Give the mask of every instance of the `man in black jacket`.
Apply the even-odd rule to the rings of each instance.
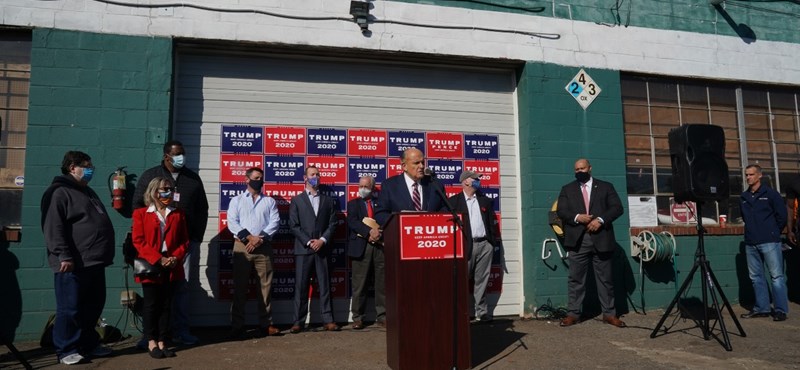
[[[70,365],[80,363],[87,357],[100,357],[110,355],[112,350],[101,345],[99,335],[94,329],[104,307],[106,299],[105,268],[112,264],[115,252],[115,237],[112,223],[102,203],[95,192],[88,185],[94,171],[90,156],[82,152],[70,151],[65,154],[61,168],[62,176],[57,176],[43,195],[41,203],[42,225],[47,251],[48,262],[54,273],[54,287],[56,298],[56,318],[53,330],[53,342],[60,363]]]
[[[164,144],[163,151],[163,158],[161,164],[143,172],[138,181],[132,202],[134,209],[145,207],[143,196],[149,182],[156,177],[165,177],[173,179],[175,186],[173,198],[175,204],[185,212],[190,241],[190,246],[184,261],[184,270],[185,280],[175,290],[172,307],[172,314],[173,340],[190,345],[198,343],[198,339],[189,333],[188,306],[188,289],[189,281],[197,278],[192,257],[197,255],[207,226],[208,216],[208,202],[202,181],[198,174],[185,167],[185,151],[181,142],[175,139]]]
[[[359,179],[358,196],[347,203],[347,218],[348,234],[347,253],[350,258],[352,266],[352,297],[351,310],[353,322],[352,329],[359,330],[364,328],[363,318],[366,307],[367,289],[367,282],[371,271],[373,275],[375,296],[376,322],[381,326],[385,326],[385,258],[383,249],[379,241],[381,234],[379,230],[368,225],[363,222],[365,217],[374,219],[374,206],[373,194],[375,182],[374,177],[364,176]]]
[[[492,200],[479,192],[481,175],[471,171],[464,171],[460,176],[463,192],[450,197],[449,201],[457,212],[468,218],[470,227],[465,229],[465,236],[464,245],[468,260],[468,269],[470,278],[474,279],[474,286],[473,295],[475,306],[475,319],[480,322],[492,322],[492,315],[489,311],[485,296],[489,278],[494,248],[496,241],[493,224],[495,219],[493,204]]]

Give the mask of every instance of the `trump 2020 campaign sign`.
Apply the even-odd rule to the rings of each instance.
[[[382,183],[389,177],[403,174],[400,155],[409,148],[417,148],[425,154],[427,166],[434,170],[449,196],[462,193],[459,177],[463,171],[472,170],[482,174],[482,191],[494,201],[495,211],[500,212],[499,201],[500,188],[499,136],[490,134],[477,133],[411,131],[353,127],[349,128],[303,127],[285,122],[274,124],[222,125],[220,134],[219,237],[224,242],[219,251],[218,286],[220,290],[219,300],[229,300],[232,293],[232,236],[227,229],[226,218],[230,200],[246,190],[246,170],[254,166],[264,170],[263,194],[275,199],[280,216],[279,228],[272,241],[274,260],[273,301],[290,301],[294,296],[294,237],[291,230],[289,215],[293,199],[305,195],[304,173],[307,166],[315,165],[321,173],[320,192],[332,198],[338,212],[331,246],[332,296],[337,299],[349,299],[350,262],[345,252],[347,236],[346,203],[357,196],[359,179],[364,176],[374,177],[378,195]],[[451,224],[440,222],[436,215],[421,215],[405,224],[409,233],[404,235],[404,259],[447,258],[453,254]],[[251,279],[250,291],[257,289],[257,281]],[[457,257],[463,257],[463,248],[458,250]]]
[[[453,251],[456,250],[457,258],[463,258],[463,235],[460,231],[456,230],[450,214],[432,213],[428,214],[417,213],[400,215],[400,260],[437,259],[453,258]]]

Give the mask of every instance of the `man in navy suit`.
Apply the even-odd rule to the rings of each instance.
[[[375,179],[369,176],[364,176],[359,179],[358,196],[347,203],[347,215],[348,237],[347,252],[352,264],[352,299],[351,310],[353,322],[352,329],[359,330],[364,328],[363,317],[366,306],[367,284],[368,277],[371,271],[374,279],[376,321],[381,326],[385,326],[385,291],[384,252],[379,240],[380,236],[379,229],[370,227],[362,221],[365,217],[374,218],[374,207],[373,194]]]
[[[561,321],[560,326],[570,326],[579,323],[586,289],[586,279],[589,263],[593,265],[599,299],[603,313],[603,321],[617,327],[626,327],[625,323],[618,318],[615,309],[612,273],[612,259],[617,245],[612,223],[623,214],[623,208],[619,197],[612,184],[592,177],[591,172],[592,167],[587,159],[578,159],[574,167],[576,180],[563,186],[558,198],[557,213],[563,222],[565,235],[564,246],[568,251],[569,272],[568,287],[568,316]]]
[[[295,238],[294,248],[296,273],[295,274],[294,315],[293,325],[289,331],[294,334],[298,333],[302,330],[308,311],[308,287],[311,270],[315,269],[320,292],[320,303],[322,316],[324,323],[323,330],[330,331],[337,331],[341,328],[334,321],[330,292],[329,257],[332,237],[336,224],[336,209],[332,198],[319,192],[319,170],[314,166],[308,166],[304,173],[305,188],[303,192],[292,198],[290,205],[289,226]]]
[[[408,148],[400,156],[403,173],[389,178],[381,184],[381,191],[375,209],[375,218],[380,225],[384,225],[393,212],[408,211],[419,211],[436,212],[445,209],[444,202],[434,187],[438,187],[443,192],[443,187],[440,183],[431,181],[430,177],[426,177],[424,172],[425,162],[423,153],[418,148]]]

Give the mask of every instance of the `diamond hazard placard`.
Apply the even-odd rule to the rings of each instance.
[[[577,75],[569,82],[565,88],[576,100],[583,108],[585,110],[595,99],[599,95],[601,91],[600,87],[595,82],[582,68]]]

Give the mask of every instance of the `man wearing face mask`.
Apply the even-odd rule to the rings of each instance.
[[[173,298],[171,318],[172,322],[173,340],[189,345],[197,344],[198,338],[190,334],[188,312],[188,285],[197,279],[194,258],[199,252],[199,247],[203,239],[208,220],[208,201],[201,178],[193,171],[185,167],[185,151],[181,141],[171,140],[164,144],[161,164],[144,171],[139,178],[132,201],[133,209],[145,207],[143,197],[146,187],[152,179],[159,176],[173,179],[175,186],[173,197],[174,205],[185,212],[190,241],[190,245],[184,260],[184,270],[185,280],[176,287]]]
[[[495,216],[492,200],[487,197],[480,192],[480,175],[472,171],[463,171],[459,178],[461,183],[463,192],[452,196],[449,200],[457,212],[468,218],[470,227],[465,229],[464,245],[468,260],[468,267],[469,277],[474,280],[474,286],[473,295],[475,307],[474,317],[477,322],[491,322],[494,316],[489,312],[485,294],[488,283],[494,248],[497,243],[494,233],[494,224]]]
[[[281,331],[272,325],[271,308],[271,286],[273,273],[271,241],[279,227],[280,219],[276,202],[273,198],[263,195],[263,170],[254,167],[246,171],[247,188],[245,192],[231,199],[227,215],[227,227],[235,236],[233,255],[234,297],[231,308],[232,329],[229,339],[239,339],[244,335],[246,294],[251,271],[255,267],[261,288],[258,292],[258,305],[259,329],[257,336],[275,336]]]
[[[574,325],[580,321],[586,288],[586,279],[589,263],[593,265],[596,284],[604,322],[617,327],[626,327],[625,323],[617,317],[614,299],[612,265],[613,256],[617,245],[612,223],[623,214],[623,208],[619,197],[612,184],[592,177],[591,173],[592,167],[587,159],[580,159],[575,162],[574,170],[576,180],[563,186],[558,198],[557,213],[563,222],[565,235],[564,246],[568,253],[569,270],[568,287],[568,315],[559,324],[564,327]]]
[[[385,316],[385,290],[384,253],[382,247],[379,243],[381,236],[379,229],[371,227],[364,223],[364,217],[374,219],[374,208],[373,195],[375,180],[372,176],[364,176],[359,179],[358,196],[347,203],[347,215],[348,237],[347,252],[352,264],[352,295],[351,310],[353,322],[352,329],[359,330],[364,328],[363,318],[366,305],[367,281],[371,271],[373,275],[375,296],[376,321],[380,326],[384,326]]]
[[[336,224],[336,210],[333,199],[319,191],[320,180],[318,167],[308,166],[304,173],[305,188],[303,192],[293,197],[290,204],[289,226],[295,238],[294,248],[295,262],[294,318],[290,333],[296,334],[302,331],[308,312],[308,287],[312,269],[315,269],[319,289],[321,314],[324,322],[323,331],[339,331],[340,327],[334,322],[330,286],[329,264],[330,254],[330,244]]]
[[[92,178],[94,170],[91,159],[87,154],[77,151],[69,151],[64,156],[61,168],[62,176],[55,177],[51,185],[43,195],[41,203],[41,224],[47,248],[48,262],[54,273],[54,285],[56,297],[56,318],[53,330],[53,341],[59,362],[69,365],[80,363],[87,357],[101,357],[110,355],[112,350],[101,345],[99,335],[94,328],[103,310],[106,299],[105,268],[112,264],[115,253],[115,237],[113,227],[102,202],[88,184]]]

